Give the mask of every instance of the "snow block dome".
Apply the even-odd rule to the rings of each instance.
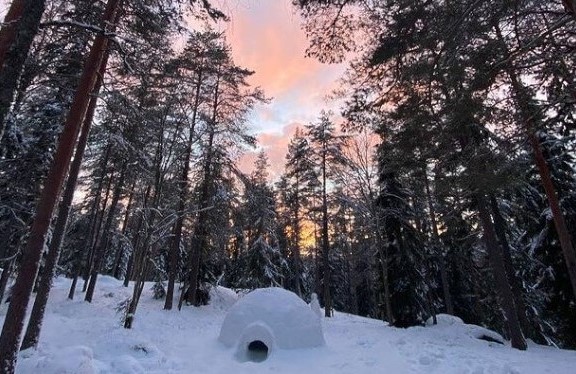
[[[317,347],[325,344],[321,323],[318,317],[305,302],[292,292],[279,288],[268,288],[256,289],[237,301],[231,308],[224,320],[218,340],[228,347],[236,347],[237,358],[241,360],[262,361],[275,349],[291,349]]]

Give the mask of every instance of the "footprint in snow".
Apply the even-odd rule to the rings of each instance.
[[[437,362],[433,357],[427,356],[421,356],[418,361],[421,365],[431,365]]]

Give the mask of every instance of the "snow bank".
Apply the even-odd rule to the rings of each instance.
[[[64,348],[55,352],[51,352],[48,354],[38,354],[29,359],[18,364],[18,371],[33,373],[52,374],[94,374],[98,372],[95,366],[92,349],[84,346],[73,346]],[[24,354],[30,353],[34,350],[27,350]]]
[[[295,294],[289,291],[279,288],[265,288],[255,290],[238,300],[232,307],[223,322],[218,340],[228,347],[237,346],[237,353],[241,358],[252,342],[260,341],[265,344],[270,351],[277,349],[291,349],[317,347],[325,344],[322,329],[321,322],[308,305]]]
[[[438,315],[439,325],[424,327],[420,326],[404,329],[390,327],[381,321],[336,312],[332,318],[322,318],[322,332],[326,339],[326,344],[315,348],[297,349],[279,349],[268,351],[264,361],[239,359],[237,354],[218,340],[228,310],[237,308],[259,294],[247,295],[232,306],[238,297],[233,291],[219,287],[212,288],[210,305],[169,311],[163,310],[163,301],[154,299],[149,282],[144,289],[133,330],[124,329],[115,308],[131,294],[132,289],[123,287],[121,282],[103,276],[104,282],[97,288],[94,303],[84,303],[81,293],[75,300],[67,300],[70,279],[57,278],[48,305],[38,350],[31,349],[20,352],[16,374],[53,374],[57,373],[118,374],[164,373],[181,374],[252,374],[263,373],[286,374],[351,374],[395,373],[402,374],[538,374],[544,373],[572,374],[576,365],[576,352],[531,344],[526,352],[511,349],[507,341],[504,345],[478,339],[478,334],[495,334],[484,328],[466,324],[454,317]],[[258,315],[269,309],[273,314],[290,308],[291,302],[314,312],[294,295],[286,297],[263,297],[265,305],[258,304]],[[278,339],[272,323],[254,321],[253,331],[260,331],[265,340],[267,332],[274,339]],[[0,326],[3,322],[7,303],[0,306]]]
[[[465,336],[503,344],[506,340],[498,333],[480,326],[464,323],[462,319],[455,316],[444,314],[437,314],[437,324],[434,326],[432,316],[426,322],[426,326],[435,327],[447,332],[450,331],[456,336]]]
[[[218,309],[225,310],[229,310],[232,305],[237,301],[239,297],[237,293],[230,289],[221,286],[217,286],[210,289],[210,305]]]
[[[447,314],[439,314],[437,315],[436,316],[437,322],[437,326],[442,326],[463,325],[464,321],[460,318],[459,317]],[[432,326],[434,325],[432,316],[426,322],[426,326]]]

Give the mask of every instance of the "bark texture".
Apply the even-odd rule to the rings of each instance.
[[[107,52],[101,63],[93,95],[90,101],[78,141],[73,161],[69,170],[68,177],[62,199],[59,206],[58,215],[54,229],[48,253],[46,256],[43,270],[41,274],[39,285],[26,331],[22,344],[21,349],[26,349],[37,345],[43,321],[45,310],[56,269],[66,228],[78,177],[97,103],[97,95],[100,89],[102,83],[102,79],[107,63],[108,54]]]
[[[527,350],[527,345],[522,332],[514,301],[514,296],[507,277],[502,251],[498,243],[493,223],[488,210],[488,206],[484,196],[477,194],[476,197],[480,219],[484,234],[484,239],[488,254],[490,266],[494,279],[496,288],[496,292],[500,300],[500,304],[504,314],[510,335],[512,347],[521,350]]]
[[[96,80],[98,70],[108,43],[108,38],[103,35],[98,35],[92,46],[81,76],[79,85],[75,93],[73,102],[57,147],[53,162],[36,208],[36,214],[31,227],[29,239],[24,251],[19,273],[13,289],[12,300],[8,309],[0,338],[0,368],[3,373],[13,373],[15,369],[27,308],[38,269],[40,260],[52,217],[72,156],[73,151],[81,125],[83,121]],[[113,23],[117,11],[119,7],[120,0],[109,0],[103,17],[104,23]]]
[[[6,125],[7,118],[13,101],[18,89],[18,83],[21,75],[34,38],[38,31],[42,15],[45,8],[45,0],[14,0],[6,16],[0,34],[0,140],[2,139]]]

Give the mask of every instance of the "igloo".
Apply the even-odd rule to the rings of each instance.
[[[306,303],[295,294],[281,288],[263,288],[254,290],[237,301],[231,308],[224,320],[218,340],[228,347],[236,347],[236,357],[242,361],[264,361],[275,349],[291,349],[317,347],[325,344],[320,318],[314,313]]]

